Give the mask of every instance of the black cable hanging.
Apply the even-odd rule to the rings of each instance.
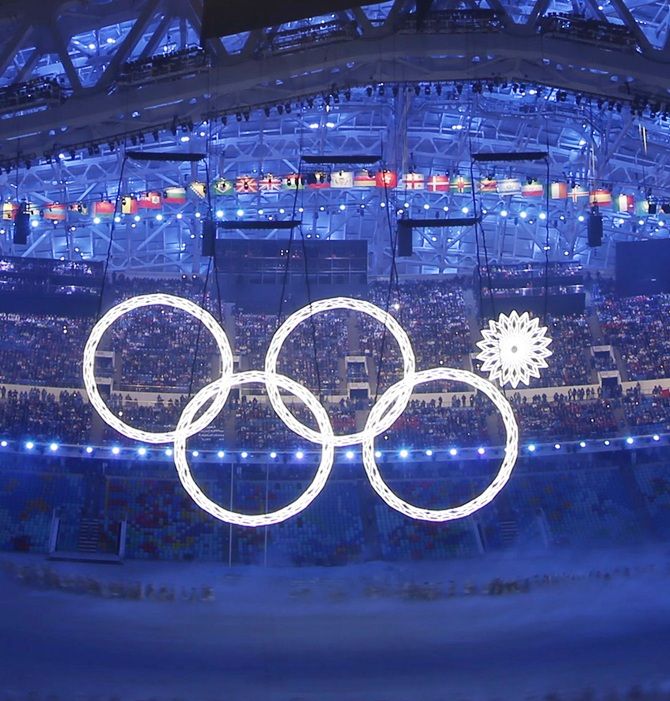
[[[549,268],[550,228],[549,224],[550,174],[549,147],[547,133],[547,156],[545,161],[546,165],[545,194],[545,240],[544,249],[545,255],[544,296],[544,302],[543,325],[547,326],[548,307],[549,295]]]
[[[389,276],[389,280],[384,311],[388,314],[395,285],[396,298],[400,304],[400,292],[399,277],[397,269],[397,243],[398,237],[397,228],[396,226],[395,235],[391,219],[389,195],[388,192],[388,183],[384,174],[385,171],[383,158],[382,157],[381,165],[386,214],[388,229],[391,254],[391,262]],[[384,323],[381,339],[379,361],[377,369],[376,385],[374,399],[375,403],[379,395],[381,375],[383,367],[388,328]],[[400,305],[400,317],[402,314],[402,305]]]

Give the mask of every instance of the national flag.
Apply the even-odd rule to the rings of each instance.
[[[286,176],[282,179],[282,185],[284,189],[294,190],[299,189],[303,189],[305,185],[305,179],[303,176],[299,176],[297,173],[293,173]]]
[[[80,202],[76,202],[69,205],[68,210],[71,214],[74,214],[84,216],[88,215],[88,207],[86,203]]]
[[[206,183],[199,181],[192,181],[189,185],[189,189],[199,198],[204,200],[207,196],[207,187]]]
[[[386,169],[382,169],[377,171],[375,178],[377,187],[380,188],[392,189],[397,187],[398,180],[397,173],[394,171]]]
[[[589,196],[589,191],[581,185],[576,184],[569,190],[568,194],[575,204],[580,198],[584,198]]]
[[[611,206],[612,204],[612,196],[610,191],[606,189],[601,189],[592,190],[589,197],[589,201],[591,205],[595,205],[600,207]]]
[[[59,203],[52,203],[45,206],[44,211],[44,219],[49,221],[60,222],[65,221],[66,217],[66,205]]]
[[[528,179],[521,187],[521,195],[525,197],[541,197],[544,193],[544,188],[543,184],[536,179]]]
[[[431,175],[426,182],[426,189],[430,192],[449,192],[450,188],[450,179],[448,175]]]
[[[485,178],[480,181],[480,192],[497,192],[497,180],[493,178]]]
[[[451,188],[457,192],[461,194],[467,190],[471,189],[471,184],[470,180],[460,175],[451,180]]]
[[[649,215],[649,202],[646,198],[642,198],[637,201],[635,205],[635,213],[638,215]]]
[[[498,194],[505,196],[515,196],[521,194],[521,183],[519,179],[515,178],[506,178],[499,181],[498,180],[497,189]]]
[[[254,194],[258,192],[258,183],[256,179],[250,176],[237,176],[235,183],[235,192],[238,194]]]
[[[566,199],[568,194],[567,183],[563,182],[552,182],[550,188],[550,193],[551,199]]]
[[[156,210],[161,208],[161,193],[154,191],[148,191],[140,194],[137,200],[138,207],[141,209],[147,209]]]
[[[41,216],[43,213],[42,209],[38,205],[34,203],[28,202],[24,203],[25,212],[30,216],[34,217]]]
[[[115,210],[115,206],[113,202],[109,200],[104,200],[102,201],[98,201],[93,203],[93,215],[102,219],[109,219],[113,218]]]
[[[344,171],[341,170],[331,173],[331,188],[344,189],[348,189],[353,187],[353,181],[354,177],[352,171]]]
[[[132,215],[137,213],[138,209],[138,204],[137,200],[134,196],[130,195],[123,195],[121,198],[121,210],[122,214],[127,215]]]
[[[320,172],[311,173],[306,176],[307,186],[311,189],[324,189],[330,187],[330,183],[327,174],[323,172],[319,171]]]
[[[614,208],[616,212],[623,213],[633,213],[635,210],[635,199],[633,195],[621,194],[614,198]]]
[[[259,190],[266,193],[271,192],[280,192],[282,185],[282,179],[271,174],[264,174],[259,180]]]
[[[408,173],[404,174],[402,182],[403,186],[406,190],[423,190],[425,186],[425,180],[424,175],[419,173],[413,172]]]
[[[4,202],[2,205],[2,219],[8,221],[13,221],[18,210],[18,204],[11,202]]]
[[[163,193],[163,204],[173,204],[180,205],[186,203],[186,189],[178,186],[170,186],[165,189]]]
[[[363,169],[355,172],[353,184],[355,188],[360,187],[367,188],[376,186],[376,178],[375,174],[371,172],[366,169]]]

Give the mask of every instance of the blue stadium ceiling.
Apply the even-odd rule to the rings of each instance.
[[[367,239],[372,274],[386,274],[391,259],[390,234],[399,211],[414,218],[481,212],[489,259],[509,261],[543,260],[547,243],[552,260],[578,260],[596,269],[612,265],[615,241],[665,236],[670,224],[668,151],[670,99],[670,9],[666,2],[635,0],[435,2],[419,30],[413,3],[394,0],[200,43],[202,7],[200,0],[87,0],[56,2],[25,0],[0,4],[0,194],[4,202],[29,201],[33,215],[28,246],[13,245],[9,220],[0,231],[0,252],[5,254],[102,259],[111,249],[111,270],[200,273],[200,229],[208,201],[193,194],[191,183],[306,172],[301,155],[379,153],[381,167],[400,173],[449,174],[450,178],[480,178],[558,181],[587,190],[603,189],[656,205],[656,210],[602,207],[606,236],[602,247],[590,249],[585,240],[589,198],[546,199],[464,192],[374,188],[285,190],[213,196],[213,208],[220,218],[301,218],[303,236]],[[467,272],[476,259],[474,227],[420,229],[413,257],[401,261],[400,273]],[[93,203],[129,193],[163,190],[185,186],[190,196],[165,208],[117,214],[117,222],[93,213]],[[208,155],[201,163],[144,164],[123,159],[125,148],[189,149]],[[472,164],[473,152],[548,150],[549,162]],[[67,214],[47,220],[44,209],[51,203],[67,203]],[[286,232],[235,232],[234,236],[286,236]]]

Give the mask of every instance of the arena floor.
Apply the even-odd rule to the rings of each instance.
[[[221,565],[129,562],[121,566],[49,564],[60,576],[78,574],[105,582],[136,582],[175,592],[175,601],[133,601],[40,588],[16,578],[21,569],[45,566],[44,559],[31,556],[3,557],[6,567],[0,577],[0,690],[6,695],[30,692],[73,699],[85,694],[126,699],[171,699],[295,701],[343,699],[397,700],[534,699],[552,691],[627,689],[634,684],[670,685],[670,553],[667,548],[642,552],[619,551],[530,557],[496,557],[451,563],[371,564],[330,569],[293,569],[227,568]],[[530,591],[491,596],[480,591],[494,578],[531,580]],[[214,600],[183,601],[188,590],[209,585]],[[443,592],[432,601],[423,597],[430,590]],[[477,593],[464,593],[469,584],[477,587]]]

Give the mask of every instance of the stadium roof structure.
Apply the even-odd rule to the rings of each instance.
[[[0,253],[78,259],[110,257],[110,270],[198,273],[202,270],[200,228],[210,204],[203,184],[221,178],[220,192],[210,188],[212,211],[221,218],[301,219],[301,236],[369,241],[371,274],[387,272],[398,211],[415,219],[479,213],[489,261],[518,262],[532,260],[577,260],[596,269],[612,265],[615,241],[667,236],[670,220],[669,120],[670,108],[670,7],[660,0],[435,0],[429,4],[392,0],[201,41],[203,8],[200,0],[101,0],[50,2],[25,0],[0,4],[0,193],[4,203]],[[418,231],[413,257],[399,260],[400,273],[420,274],[469,271],[477,260],[476,226]],[[400,187],[313,187],[281,189],[281,177],[342,168],[302,163],[302,156],[380,154],[378,168],[400,173]],[[625,195],[624,205],[601,207],[606,235],[601,248],[587,246],[588,197],[522,197],[515,191],[474,194],[467,186],[471,174],[478,183],[481,178],[565,183],[568,188]],[[124,158],[125,148],[206,153],[205,160],[189,162],[143,162]],[[27,200],[33,224],[27,246],[11,243],[11,202]],[[547,161],[473,162],[474,153],[548,152]],[[401,177],[408,173],[450,176],[451,189],[417,189]],[[157,205],[142,200],[142,192],[165,193],[170,187],[179,193]],[[232,232],[236,237],[287,236],[286,229]],[[235,193],[234,182],[244,175],[257,184]],[[139,202],[123,209],[119,195],[139,194]],[[260,191],[257,180],[276,176],[276,187]],[[328,5],[314,2],[313,13],[325,12]],[[116,202],[115,221],[106,202]]]

